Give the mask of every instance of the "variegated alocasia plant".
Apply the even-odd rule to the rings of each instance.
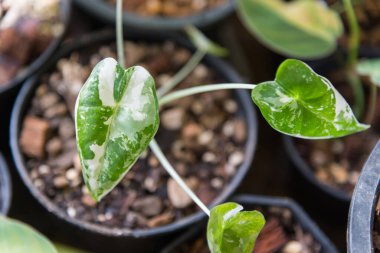
[[[159,124],[159,106],[180,98],[194,94],[221,89],[252,89],[252,99],[260,109],[264,117],[273,128],[283,133],[302,138],[334,138],[365,130],[369,127],[358,122],[347,103],[327,79],[317,74],[304,63],[298,60],[286,60],[279,67],[274,81],[265,82],[257,85],[229,83],[199,86],[172,92],[157,99],[153,77],[146,70],[139,66],[123,69],[115,60],[107,58],[97,64],[79,94],[76,105],[76,128],[78,148],[86,184],[93,197],[98,201],[113,189],[149,145],[160,161],[169,173],[210,217],[208,228],[208,242],[212,252],[251,252],[256,238],[265,222],[264,217],[256,212],[240,212],[241,207],[234,203],[223,204],[215,207],[210,212],[181,180],[164,156],[153,139]]]

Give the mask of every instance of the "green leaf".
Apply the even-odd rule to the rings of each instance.
[[[1,216],[0,217],[0,252],[19,253],[33,252],[44,253],[57,253],[57,252],[53,245],[45,237],[35,230],[29,226],[20,222]]]
[[[77,144],[83,170],[83,174],[86,185],[94,198],[99,200],[115,187],[136,161],[154,136],[159,126],[159,113],[154,81],[150,74],[143,68],[139,66],[132,67],[125,70],[113,58],[106,58],[96,65],[80,92],[76,105],[76,122]]]
[[[265,224],[265,218],[259,211],[241,211],[243,207],[235,203],[230,202],[219,205],[212,208],[207,228],[207,237],[208,243],[211,253],[251,253],[254,247],[255,242],[261,230]]]
[[[319,139],[324,138],[332,138],[347,135],[367,129],[368,125],[360,124],[357,120],[348,104],[327,79],[317,74],[307,65],[301,61],[290,59],[283,62],[277,70],[276,77],[274,81],[265,82],[258,85],[252,91],[252,99],[260,109],[264,117],[273,128],[283,133],[301,138]]]
[[[55,244],[55,248],[56,247],[58,253],[85,253],[87,252],[74,248],[70,247],[66,245],[59,244]]]
[[[238,14],[249,31],[270,48],[279,53],[293,57],[310,59],[323,57],[335,51],[337,38],[343,34],[343,26],[338,14],[334,11],[329,9],[323,1],[307,0],[286,1],[282,0],[238,0]]]
[[[184,29],[192,43],[194,44],[197,49],[215,56],[222,57],[226,56],[228,55],[228,51],[224,48],[214,42],[210,40],[194,26],[186,26]]]
[[[369,76],[370,79],[372,83],[378,86],[380,86],[380,59],[376,58],[378,59],[371,59],[361,60],[357,65],[357,71],[360,73],[358,74]]]

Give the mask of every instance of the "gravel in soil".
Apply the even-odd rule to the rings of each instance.
[[[4,85],[17,75],[19,71],[34,59],[38,57],[47,47],[52,39],[60,35],[63,31],[63,25],[59,20],[59,10],[60,0],[47,0],[41,1],[19,0],[5,0],[0,2],[0,85]]]
[[[305,232],[295,221],[291,212],[287,209],[273,207],[268,209],[257,209],[263,212],[267,220],[266,224],[263,229],[258,238],[253,253],[317,253],[322,251],[320,246],[309,233]],[[182,253],[208,253],[210,252],[207,246],[205,235],[190,243],[181,246],[173,251],[171,252]]]
[[[33,184],[65,213],[73,218],[110,227],[129,228],[146,228],[162,226],[180,219],[193,213],[198,209],[160,165],[157,159],[147,150],[113,191],[108,194],[100,203],[96,203],[90,196],[83,182],[80,162],[76,151],[75,130],[72,115],[77,94],[94,65],[104,57],[115,57],[114,46],[102,46],[86,56],[74,52],[67,58],[59,60],[55,71],[42,77],[24,121],[19,142],[26,157],[27,168]],[[205,204],[210,203],[226,186],[244,159],[244,148],[247,131],[245,121],[237,112],[238,106],[231,93],[224,90],[181,99],[165,106],[161,111],[161,125],[156,137],[164,152],[179,173]],[[142,43],[126,42],[125,46],[127,66],[140,64],[150,71],[159,85],[164,83],[190,58],[190,52],[169,42],[150,45]],[[179,86],[184,87],[190,84],[213,83],[218,80],[217,74],[201,63]]]
[[[361,30],[361,41],[362,45],[370,46],[375,47],[380,47],[380,2],[377,0],[363,0],[359,1],[352,1],[358,3],[354,4],[354,8]],[[348,45],[348,39],[349,41],[347,34],[340,39],[340,42],[344,45]],[[347,18],[345,14],[342,15],[346,31],[348,31],[348,23]],[[333,0],[326,0],[329,4],[333,5],[341,1]]]
[[[129,0],[123,2],[123,9],[130,12],[135,13],[142,16],[154,16],[177,17],[183,17],[192,15],[208,10],[215,8],[225,3],[229,0]],[[109,2],[115,6],[116,0],[106,0]]]

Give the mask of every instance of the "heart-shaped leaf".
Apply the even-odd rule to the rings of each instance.
[[[157,131],[159,124],[159,113],[154,81],[150,74],[143,68],[138,66],[124,69],[112,58],[106,58],[96,65],[80,92],[76,104],[76,123],[77,143],[86,185],[94,198],[98,201],[116,186],[147,147]]]
[[[262,83],[252,90],[252,99],[260,109],[264,117],[273,128],[283,133],[297,137],[314,139],[323,138],[332,138],[347,135],[367,129],[369,126],[358,122],[348,104],[327,79],[317,74],[307,65],[301,61],[290,59],[283,62],[280,66],[277,71],[275,80]]]
[[[259,211],[241,211],[243,207],[235,203],[231,202],[219,205],[212,208],[207,228],[207,240],[211,253],[251,253],[254,247],[255,242],[261,230],[265,224],[265,218]]]
[[[184,29],[187,34],[189,38],[196,48],[212,55],[222,57],[229,55],[227,50],[221,46],[210,40],[194,26],[186,26]]]
[[[370,79],[375,85],[380,86],[380,59],[376,58],[378,59],[371,59],[361,60],[357,65],[357,70],[361,75],[365,75],[369,76]]]
[[[46,253],[57,253],[57,252],[53,245],[45,237],[35,230],[27,225],[17,221],[1,216],[0,217],[0,252],[19,253],[31,252]]]
[[[342,23],[337,13],[329,9],[323,1],[305,0],[286,1],[284,0],[238,0],[238,13],[243,22],[249,30],[251,32],[266,45],[279,53],[294,57],[311,59],[324,57],[334,51],[336,47],[336,41],[343,31]]]

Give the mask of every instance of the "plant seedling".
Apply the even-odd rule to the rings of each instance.
[[[374,79],[378,78],[375,68],[373,63],[370,71],[368,61],[378,62],[378,60],[367,60],[363,62],[358,62],[358,50],[360,42],[360,28],[353,7],[353,2],[360,5],[360,1],[350,0],[343,0],[330,7],[322,0],[318,1],[304,0],[285,1],[283,0],[237,0],[237,10],[240,18],[250,32],[255,36],[264,44],[278,53],[293,57],[305,59],[315,59],[324,57],[333,52],[337,46],[337,40],[343,33],[343,26],[342,21],[339,16],[339,12],[345,12],[347,18],[347,22],[350,32],[348,40],[348,54],[346,66],[346,75],[353,91],[354,101],[353,108],[356,116],[361,117],[364,111],[365,99],[362,84],[358,75],[359,74],[369,75],[372,81],[372,85],[369,97],[368,110],[365,121],[371,123],[373,119],[376,103],[376,90]]]
[[[301,138],[315,139],[339,137],[366,130],[369,126],[358,122],[348,104],[327,79],[315,73],[311,68],[301,61],[292,59],[286,60],[279,66],[274,80],[257,84],[227,83],[197,86],[172,92],[158,97],[155,89],[154,78],[142,67],[136,66],[125,69],[113,59],[107,58],[97,64],[79,93],[76,105],[75,118],[78,149],[83,169],[84,180],[93,198],[99,201],[112,190],[130,169],[145,149],[149,146],[163,166],[172,177],[205,213],[210,216],[207,229],[208,244],[212,253],[252,252],[255,241],[265,222],[263,215],[256,211],[241,211],[242,207],[235,203],[226,203],[216,206],[209,210],[182,180],[168,161],[154,138],[159,125],[159,107],[172,101],[191,95],[225,89],[250,89],[253,102],[258,106],[264,117],[273,128],[285,134]],[[122,31],[118,28],[118,56],[123,58],[122,45]],[[121,1],[117,2],[117,12],[121,12]],[[121,21],[117,19],[117,26],[121,27]]]

